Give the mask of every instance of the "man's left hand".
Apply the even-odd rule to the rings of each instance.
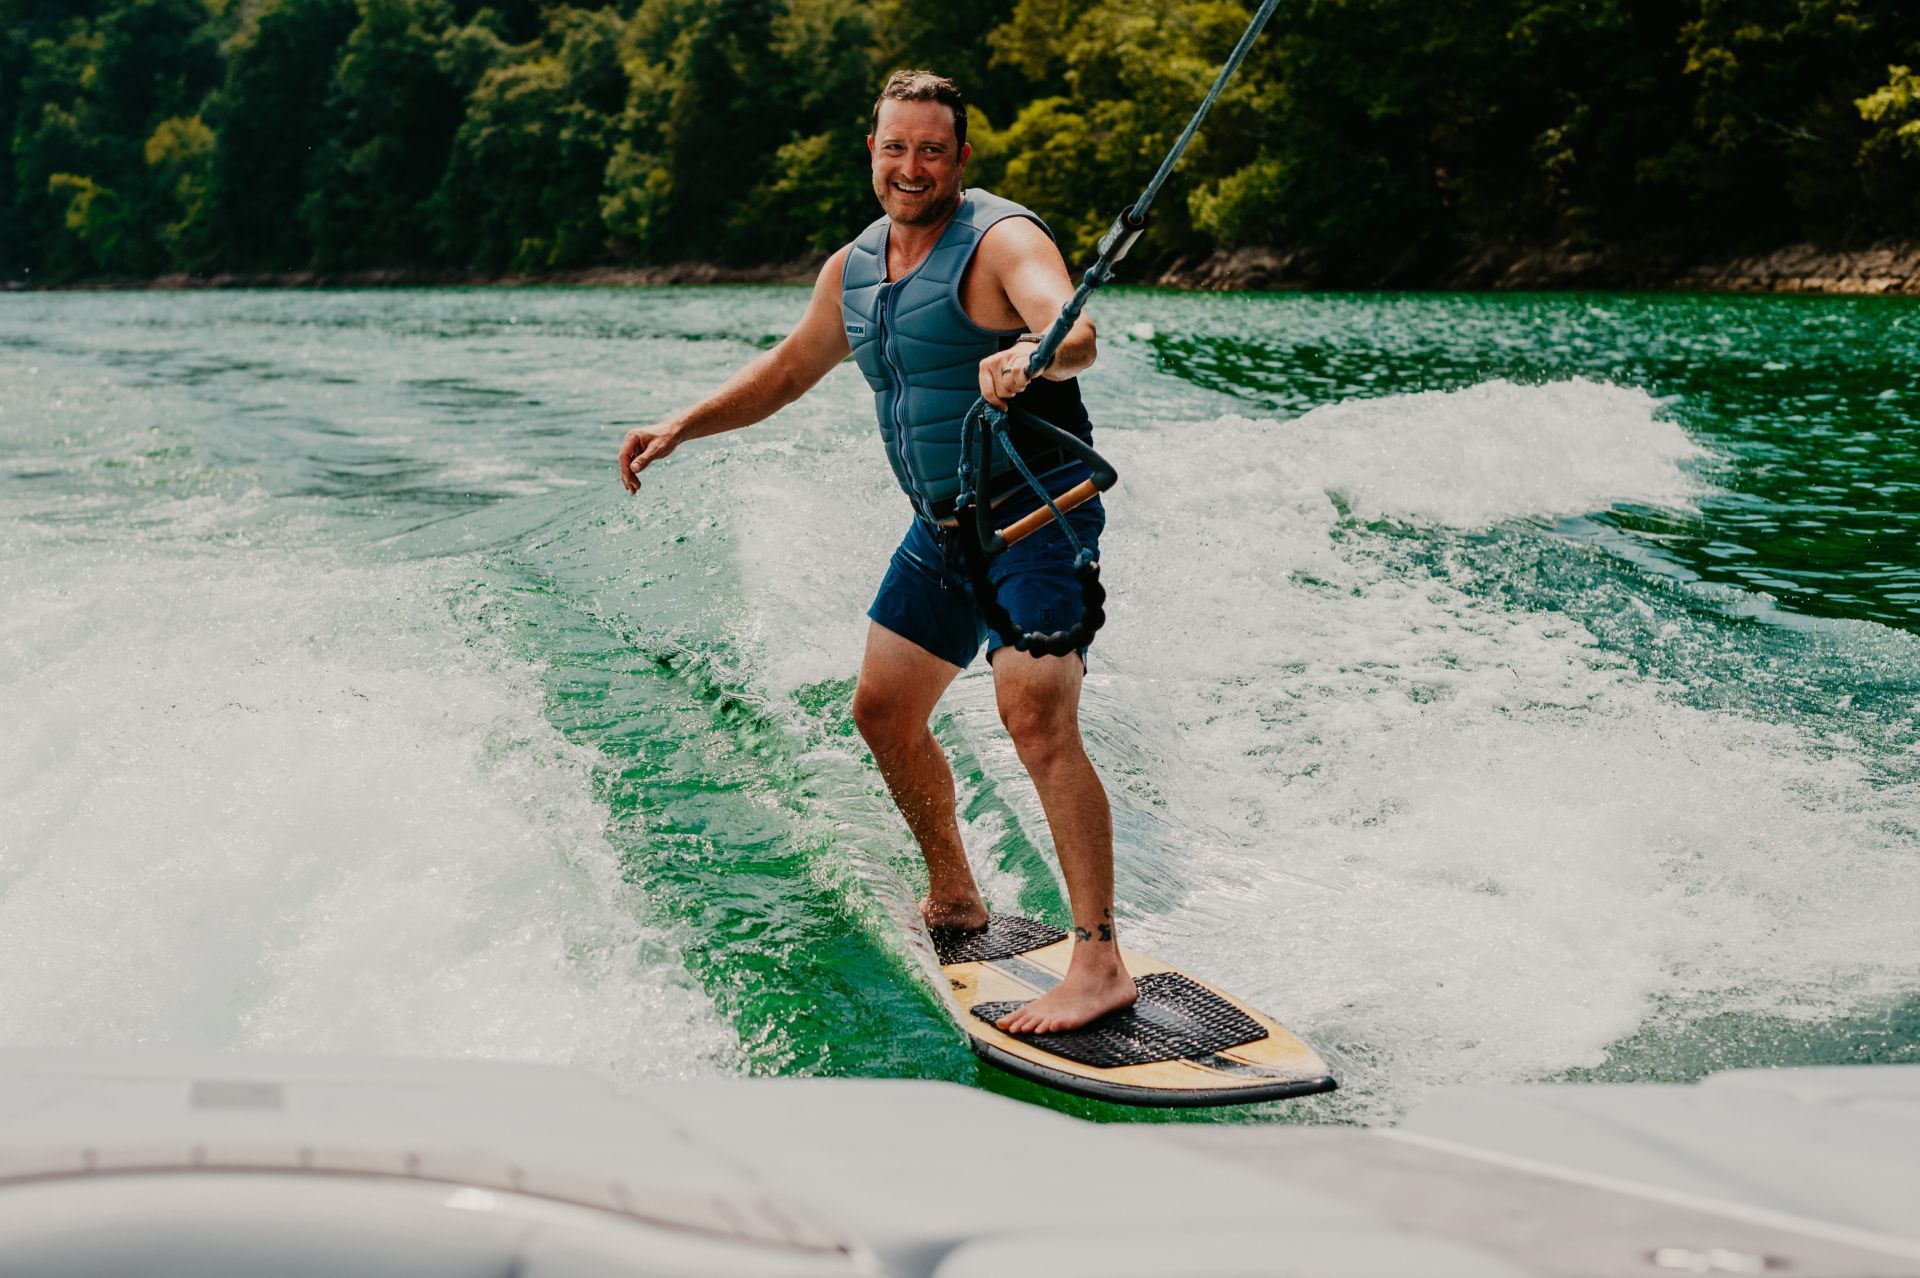
[[[995,408],[1005,410],[1010,400],[1026,389],[1030,381],[1026,370],[1039,343],[1029,340],[1022,340],[1006,350],[989,355],[981,361],[979,368],[980,395]]]

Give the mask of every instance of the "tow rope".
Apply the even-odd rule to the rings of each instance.
[[[1080,437],[1012,403],[1004,412],[979,398],[963,419],[956,504],[957,534],[976,603],[989,625],[1010,645],[1033,656],[1065,655],[1086,646],[1104,623],[1106,593],[1099,580],[1099,563],[1081,543],[1064,514],[1116,484],[1116,470]],[[1264,0],[1199,106],[1138,199],[1124,209],[1099,240],[1096,260],[1084,273],[1077,288],[1039,342],[1026,370],[1030,381],[1036,380],[1049,368],[1092,292],[1112,279],[1113,269],[1145,230],[1148,209],[1280,1]],[[1074,554],[1075,573],[1081,585],[1082,613],[1077,623],[1062,632],[1021,632],[1001,603],[989,575],[993,557],[1050,522],[1058,522]],[[1055,499],[1036,478],[1009,439],[1004,448],[1023,481],[1041,498],[1044,506],[1006,528],[994,529],[988,494],[995,440],[1007,436],[1009,421],[1016,418],[1038,440],[1054,443],[1089,466],[1092,477]]]

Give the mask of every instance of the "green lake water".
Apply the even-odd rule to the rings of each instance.
[[[723,1073],[952,1079],[1100,1118],[1141,1115],[1039,1092],[975,1063],[912,960],[898,921],[919,889],[917,858],[847,713],[871,592],[910,516],[882,460],[865,387],[850,364],[764,426],[682,448],[629,499],[613,474],[619,436],[705,394],[799,317],[805,289],[720,287],[0,296],[0,1033],[7,1042],[481,1055],[570,1063],[621,1083]],[[1186,1121],[1389,1120],[1436,1086],[1483,1079],[1680,1080],[1735,1066],[1920,1059],[1920,308],[1895,300],[1608,295],[1191,295],[1120,289],[1098,299],[1103,355],[1084,385],[1102,446],[1121,471],[1102,548],[1111,622],[1095,646],[1082,721],[1114,800],[1122,936],[1269,1009],[1328,1053],[1345,1087],[1313,1101],[1171,1116]],[[935,729],[954,760],[972,860],[994,908],[1066,917],[1045,826],[976,662],[943,701]]]

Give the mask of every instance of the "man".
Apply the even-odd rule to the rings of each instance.
[[[997,1022],[1008,1032],[1036,1033],[1078,1028],[1136,998],[1114,937],[1111,819],[1107,796],[1082,746],[1077,719],[1085,656],[1031,658],[990,635],[973,603],[952,527],[961,422],[976,393],[1001,409],[1017,396],[1038,415],[1086,437],[1090,432],[1073,377],[1095,362],[1095,326],[1083,315],[1041,380],[1030,386],[1026,370],[1036,342],[1022,334],[1045,330],[1074,291],[1062,256],[1040,220],[1022,207],[961,185],[969,155],[965,102],[952,82],[924,71],[895,72],[875,103],[869,145],[873,188],[885,214],[825,263],[799,326],[704,400],[654,428],[629,432],[618,455],[620,476],[629,493],[639,490],[638,474],[686,441],[754,424],[792,402],[852,353],[876,395],[883,443],[916,516],[876,596],[853,704],[854,718],[926,859],[931,889],[921,908],[930,928],[976,929],[988,915],[962,849],[951,770],[928,725],[939,697],[987,639],[999,711],[1041,798],[1069,891],[1075,939],[1068,973],[1056,988]],[[1080,592],[1061,528],[1049,525],[996,557],[991,570],[1001,601],[1023,629],[1060,629],[1080,614]],[[1085,467],[1057,449],[1015,438],[1022,457],[1056,496],[1086,477]],[[1041,504],[1002,461],[990,489],[1000,526]],[[1097,499],[1066,514],[1083,543],[1095,547],[1104,517]]]

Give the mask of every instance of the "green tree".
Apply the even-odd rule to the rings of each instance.
[[[37,21],[24,21],[9,30],[9,42],[20,67],[19,79],[0,86],[14,98],[9,154],[12,183],[12,220],[18,235],[19,270],[56,280],[99,270],[86,243],[66,225],[74,188],[54,178],[90,169],[99,162],[98,149],[83,126],[84,98],[98,44],[87,16],[67,16],[56,21],[42,13]]]
[[[923,68],[949,77],[958,84],[970,105],[995,120],[1011,120],[1028,100],[1064,89],[1064,85],[1032,77],[1016,62],[996,55],[996,49],[1006,44],[1044,41],[1050,33],[1036,30],[1025,35],[1008,27],[1018,21],[1016,0],[877,0],[867,12],[875,42],[873,83],[865,85],[866,109],[879,88],[879,79],[896,68]]]
[[[742,255],[784,260],[808,251],[827,252],[847,242],[875,213],[864,141],[878,76],[873,13],[857,0],[789,0],[789,7],[775,18],[772,29],[773,51],[790,84],[787,113],[780,121],[787,133],[757,182],[731,213],[729,232]]]
[[[505,60],[485,71],[473,91],[436,204],[442,242],[451,258],[491,269],[535,270],[586,264],[606,257],[608,235],[601,217],[601,194],[618,116],[624,108],[628,87],[620,51],[625,26],[614,11],[561,8],[549,14],[548,48],[502,51]]]
[[[99,273],[129,275],[150,274],[173,266],[162,232],[171,198],[166,177],[148,170],[145,142],[165,118],[195,115],[220,74],[218,46],[208,10],[197,0],[127,0],[59,20],[28,24],[40,33],[32,40],[20,86],[12,146],[16,218],[38,260],[57,277]]]
[[[1911,47],[1920,37],[1920,10],[1897,0],[1698,0],[1698,13],[1683,29],[1688,71],[1698,85],[1695,121],[1696,182],[1713,219],[1760,243],[1788,237],[1837,236],[1865,229],[1857,164],[1865,130],[1856,103],[1880,86],[1886,51]]]
[[[56,172],[48,177],[47,192],[64,203],[62,223],[73,239],[86,253],[89,268],[114,274],[135,274],[152,268],[156,260],[149,239],[144,236],[135,212],[118,192],[84,175]]]
[[[337,62],[360,16],[353,0],[269,0],[252,23],[228,44],[225,84],[212,117],[219,137],[212,170],[214,214],[220,228],[222,264],[232,269],[287,271],[305,268],[314,256],[313,242],[300,215],[303,200],[318,181],[315,158],[327,148],[335,117],[328,109],[328,97]]]
[[[156,202],[163,219],[156,232],[170,265],[179,270],[196,271],[214,262],[217,248],[212,176],[216,144],[213,132],[198,115],[164,119],[145,143],[145,160],[160,184]]]
[[[1106,225],[1139,194],[1203,97],[1220,64],[1251,18],[1248,10],[1224,0],[1204,0],[1148,10],[1117,0],[1020,0],[1011,18],[990,35],[996,59],[1036,82],[1058,76],[1069,92],[1029,102],[1005,130],[982,134],[981,181],[1034,208],[1050,224],[1071,262],[1086,262]],[[1197,246],[1187,205],[1189,193],[1215,165],[1223,142],[1247,126],[1248,107],[1267,91],[1260,74],[1250,66],[1222,100],[1208,130],[1197,136],[1182,165],[1154,205],[1149,230],[1136,252],[1148,260]]]
[[[16,142],[21,106],[20,86],[31,63],[31,31],[27,0],[0,0],[0,135],[8,144],[0,150],[0,281],[19,280],[29,275],[32,267],[27,214],[21,200],[17,177]]]
[[[779,147],[791,137],[779,124],[797,81],[812,69],[783,66],[774,50],[774,20],[778,10],[772,0],[653,0],[637,12],[628,34],[627,65],[631,90],[607,169],[603,207],[610,232],[635,255],[650,260],[754,261],[768,248],[755,229],[742,226],[732,215],[745,196],[769,171]]]
[[[9,277],[139,276],[174,269],[414,268],[449,263],[534,270],[612,260],[759,262],[834,247],[873,215],[862,143],[870,102],[886,70],[916,64],[956,77],[974,106],[972,182],[1027,202],[1051,223],[1076,265],[1154,169],[1247,21],[1253,0],[210,0],[0,0],[0,272]],[[1258,243],[1302,251],[1323,282],[1427,282],[1480,248],[1562,241],[1694,255],[1803,237],[1842,241],[1915,232],[1920,202],[1915,66],[1920,64],[1920,7],[1907,0],[1315,0],[1287,0],[1159,199],[1140,262]]]
[[[1684,220],[1683,192],[1646,158],[1665,154],[1685,138],[1691,99],[1670,5],[1652,0],[1537,0],[1519,5],[1503,35],[1511,57],[1482,92],[1489,108],[1507,125],[1488,163],[1472,166],[1472,180],[1463,195],[1463,218],[1475,238],[1569,239],[1581,246],[1660,236],[1669,225]]]
[[[761,246],[759,251],[773,260],[788,260],[808,252],[827,253],[846,243],[877,214],[870,186],[863,144],[844,129],[798,139],[779,147],[770,166],[773,175],[756,186],[732,214],[731,228],[739,244]]]
[[[1920,229],[1920,75],[1905,65],[1888,66],[1888,82],[1854,104],[1871,131],[1860,146],[1859,161],[1877,227],[1911,234]]]
[[[299,217],[314,245],[314,263],[323,269],[398,267],[427,264],[435,260],[429,203],[442,178],[462,112],[460,100],[438,56],[450,19],[443,0],[357,0],[360,16],[331,79],[328,97],[328,137],[309,170]]]

